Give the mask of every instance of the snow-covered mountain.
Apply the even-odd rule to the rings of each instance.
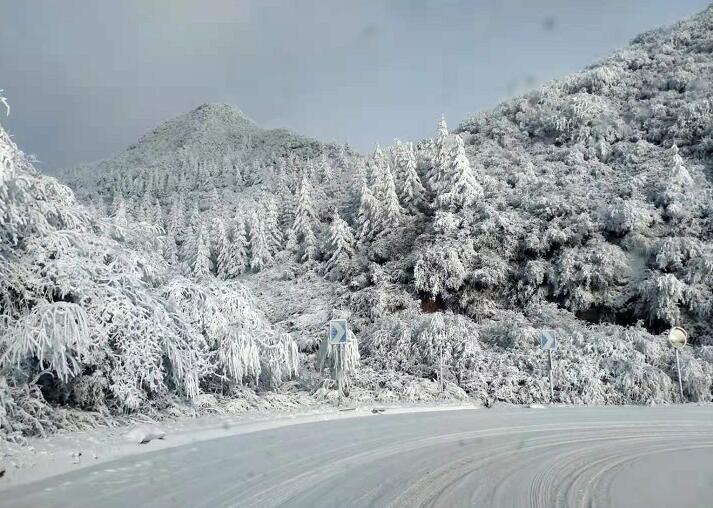
[[[573,356],[581,355],[598,326],[606,326],[610,337],[632,333],[650,338],[674,325],[686,326],[700,355],[713,346],[711,273],[713,269],[712,157],[712,9],[690,20],[639,36],[628,47],[589,68],[467,120],[451,133],[442,120],[433,139],[384,148],[362,158],[344,149],[312,142],[309,150],[282,141],[301,137],[262,130],[225,106],[204,107],[162,125],[114,161],[105,161],[91,170],[105,177],[98,190],[106,202],[131,198],[137,218],[147,218],[150,201],[159,200],[163,217],[171,217],[170,204],[183,201],[189,226],[173,230],[187,275],[195,264],[196,236],[211,236],[212,272],[222,277],[240,276],[269,302],[297,287],[321,313],[285,302],[297,315],[288,315],[274,305],[274,319],[282,319],[307,349],[335,307],[347,312],[362,338],[361,349],[367,364],[435,377],[432,354],[413,351],[434,310],[452,312],[450,328],[466,327],[473,343],[456,335],[448,361],[450,376],[462,376],[456,361],[475,363],[476,349],[537,354],[533,339],[541,328],[558,328],[568,347],[583,337]],[[611,374],[601,374],[588,381],[598,387],[573,389],[572,400],[587,400],[581,390],[605,391]],[[332,290],[310,293],[309,273],[331,280]],[[457,381],[462,387],[487,399],[493,392],[472,380]],[[240,267],[221,267],[220,252],[226,260],[233,244],[238,246]],[[650,361],[665,376],[673,375],[669,354]],[[229,182],[219,161],[227,157],[241,178]],[[155,161],[194,161],[151,171]],[[205,203],[203,214],[195,214],[196,197]],[[388,358],[401,357],[417,364],[405,366]],[[471,351],[464,360],[455,358],[458,349]],[[261,247],[263,230],[273,240]],[[523,372],[538,372],[539,366],[531,363]],[[132,174],[134,188],[122,181]],[[268,136],[277,143],[256,142]],[[268,289],[283,286],[279,295]]]
[[[103,173],[111,172],[118,168],[132,168],[139,166],[147,169],[190,155],[199,159],[214,159],[217,163],[227,156],[234,162],[246,162],[259,161],[266,163],[287,155],[304,159],[315,158],[323,152],[335,152],[337,147],[294,134],[284,129],[262,129],[239,110],[224,104],[204,104],[194,110],[167,121],[145,135],[140,140],[114,159],[84,166],[88,174],[81,176],[85,180],[91,178],[91,173],[100,180]]]
[[[351,369],[351,397],[361,400],[439,397],[440,360],[450,396],[471,396],[483,401],[530,402],[549,398],[545,357],[536,339],[545,330],[559,337],[555,369],[555,399],[571,403],[637,403],[677,401],[675,360],[664,333],[673,325],[688,329],[692,345],[681,351],[685,398],[710,401],[713,383],[713,27],[713,7],[690,20],[639,36],[626,48],[582,71],[468,119],[452,132],[441,119],[432,139],[396,144],[362,156],[345,147],[317,142],[282,130],[263,130],[229,105],[207,105],[162,124],[116,158],[83,166],[65,177],[80,199],[99,216],[111,215],[111,224],[135,224],[138,230],[155,232],[144,240],[169,279],[181,280],[198,292],[239,282],[244,300],[253,298],[272,330],[288,332],[303,352],[301,388],[317,398],[334,396],[333,385],[322,368],[340,363]],[[346,317],[360,345],[338,353],[323,340],[329,318]],[[222,339],[220,329],[201,328],[200,336],[209,344],[243,344],[244,335]],[[165,289],[161,282],[155,291],[166,298],[186,291]],[[199,391],[216,390],[203,377]],[[234,290],[216,290],[230,301]]]

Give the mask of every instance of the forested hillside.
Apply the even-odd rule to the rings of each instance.
[[[215,280],[191,281],[175,273],[162,257],[158,227],[127,222],[126,217],[102,218],[76,203],[72,191],[55,180],[38,174],[0,125],[0,439],[20,439],[22,435],[41,434],[61,428],[76,428],[105,422],[113,416],[136,411],[148,413],[187,403],[201,405],[204,393],[237,394],[244,382],[275,387],[298,372],[298,354],[294,341],[264,319],[254,298],[239,283]]]
[[[2,306],[5,318],[0,367],[21,366],[22,378],[13,372],[14,387],[28,386],[52,402],[82,407],[84,399],[70,391],[94,378],[103,379],[80,393],[101,393],[101,403],[137,410],[151,394],[183,396],[225,389],[222,379],[260,378],[260,363],[274,384],[295,373],[294,339],[304,355],[301,388],[318,398],[333,397],[333,386],[321,368],[332,361],[324,339],[329,318],[347,317],[360,346],[349,353],[353,399],[439,398],[436,382],[442,353],[449,396],[469,395],[484,402],[529,402],[549,399],[545,355],[536,344],[540,330],[554,330],[560,341],[555,367],[555,400],[571,403],[640,403],[677,401],[675,359],[664,335],[671,326],[684,326],[692,344],[681,352],[685,398],[710,401],[713,367],[713,8],[690,20],[641,35],[626,48],[587,69],[464,121],[452,132],[442,118],[431,139],[379,148],[364,157],[343,146],[321,143],[281,130],[264,130],[227,105],[206,105],[161,125],[116,158],[78,168],[64,176],[86,208],[73,204],[71,193],[52,180],[35,175],[5,135],[6,171],[22,171],[24,180],[53,189],[52,199],[13,197],[46,224],[43,228],[4,221],[9,242],[3,267],[9,281]],[[74,349],[92,364],[73,359],[59,365],[52,336],[29,340],[27,331],[50,317],[73,323]],[[153,351],[154,380],[116,381],[138,349]],[[144,327],[132,325],[128,339],[116,340],[114,305],[99,305],[115,297],[120,316],[159,312]],[[237,331],[229,325],[249,313],[266,335]],[[235,347],[253,339],[259,352],[248,361]],[[277,369],[269,358],[274,347],[284,356]],[[44,209],[61,197],[63,214]],[[34,285],[16,281],[28,269]]]

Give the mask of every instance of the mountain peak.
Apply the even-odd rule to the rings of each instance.
[[[194,118],[206,120],[213,118],[219,118],[225,120],[230,120],[232,124],[236,121],[243,121],[256,127],[258,125],[240,109],[225,103],[204,103],[188,113],[186,115]]]
[[[226,143],[233,144],[263,131],[258,125],[240,110],[227,104],[221,103],[206,103],[186,113],[177,116],[162,123],[154,129],[145,134],[136,144],[129,147],[129,151],[135,154],[139,152],[144,155],[170,152],[183,147],[192,146],[196,147]]]

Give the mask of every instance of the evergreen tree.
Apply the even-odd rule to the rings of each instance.
[[[221,177],[224,187],[231,188],[239,188],[244,185],[243,178],[240,168],[240,166],[229,157],[224,156]]]
[[[278,224],[282,230],[287,230],[288,233],[294,222],[295,217],[296,199],[294,194],[289,185],[285,176],[282,177],[278,183],[276,195],[280,203],[279,212]]]
[[[672,163],[672,176],[674,181],[684,186],[689,186],[694,182],[685,166],[682,158],[679,153],[679,150],[676,144],[674,143],[671,149]]]
[[[283,234],[280,228],[280,214],[277,204],[274,199],[269,199],[265,205],[264,216],[265,233],[267,238],[270,250],[273,255],[282,250],[283,246]]]
[[[354,255],[354,236],[350,227],[340,216],[337,209],[335,208],[333,219],[330,229],[330,233],[328,246],[328,250],[330,257],[326,263],[326,270],[330,271],[335,268],[344,270],[349,260]]]
[[[450,135],[444,118],[442,117],[439,122],[435,139],[433,140],[431,160],[432,166],[429,171],[427,177],[429,187],[431,192],[437,195],[443,191],[444,183],[444,174],[447,170],[450,160],[449,154],[450,150]]]
[[[182,231],[185,225],[185,220],[184,216],[183,205],[179,194],[174,194],[167,221],[167,225],[166,229],[174,236],[179,235]]]
[[[380,218],[378,225],[379,232],[391,228],[399,226],[403,215],[403,210],[399,202],[392,174],[387,164],[384,173],[384,182],[383,201],[382,206],[383,214]]]
[[[192,272],[195,277],[204,277],[210,274],[212,267],[212,262],[210,258],[210,251],[208,237],[205,232],[205,229],[202,225],[199,230],[198,235],[194,243],[195,250],[191,265]]]
[[[197,201],[193,201],[187,219],[184,230],[191,232],[196,232],[201,225],[201,216],[199,210]]]
[[[441,174],[441,186],[435,200],[435,205],[437,209],[454,212],[473,205],[483,197],[483,191],[466,156],[463,141],[459,135],[454,135],[455,143],[449,153],[449,159]]]
[[[170,265],[175,266],[178,264],[178,253],[175,238],[170,232],[164,237],[163,246],[163,254],[164,258]]]
[[[333,172],[331,162],[325,153],[321,153],[318,163],[319,167],[319,171],[320,177],[322,181],[328,183],[332,181],[333,176]]]
[[[253,211],[250,218],[250,268],[256,272],[261,270],[270,263],[272,259],[270,254],[269,245],[264,230],[264,226],[262,222],[255,211]]]
[[[163,210],[158,200],[159,199],[155,199],[150,214],[150,220],[153,224],[162,229],[165,229],[166,226],[163,215]]]
[[[400,173],[402,177],[401,184],[399,191],[399,196],[402,204],[410,213],[414,213],[420,209],[424,202],[425,190],[422,185],[421,181],[416,169],[417,166],[413,145],[409,143],[408,145],[404,145],[403,149],[400,153],[399,158],[397,163],[400,167]]]
[[[299,261],[306,262],[312,261],[316,259],[318,254],[317,241],[316,237],[313,230],[307,230],[303,239],[303,250]]]
[[[373,192],[374,196],[378,201],[383,202],[386,196],[386,172],[388,169],[388,164],[384,155],[379,145],[377,145],[375,151],[368,160],[367,163],[368,185]]]
[[[143,194],[142,198],[137,204],[137,208],[136,217],[137,221],[142,222],[150,222],[152,214],[152,200],[150,194]]]
[[[228,244],[228,249],[220,254],[219,262],[224,277],[236,277],[245,271],[248,263],[247,256],[247,247],[248,242],[244,222],[241,215],[235,217],[232,239]]]
[[[310,186],[306,176],[304,176],[301,183],[299,191],[295,220],[291,229],[291,246],[300,253],[300,258],[302,261],[315,260],[317,252],[316,245],[316,237],[314,233],[314,229],[317,223],[316,214],[310,192]]]
[[[209,209],[211,209],[213,213],[219,216],[222,214],[223,208],[223,203],[216,187],[212,186],[208,194],[208,204]]]
[[[112,216],[117,223],[123,225],[127,223],[129,217],[125,200],[123,198],[120,194],[116,194],[112,206],[113,211]]]
[[[358,238],[360,243],[365,243],[371,240],[378,231],[377,226],[379,214],[379,208],[378,203],[365,182],[362,186],[360,205],[357,218],[359,229]]]
[[[211,232],[211,240],[210,244],[211,248],[211,255],[217,274],[222,277],[227,273],[227,268],[226,263],[229,250],[229,241],[225,225],[222,219],[219,217],[214,220]]]
[[[405,177],[405,168],[408,149],[408,145],[397,139],[394,146],[391,149],[392,171],[398,192],[400,193]]]

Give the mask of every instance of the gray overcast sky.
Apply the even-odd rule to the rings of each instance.
[[[388,145],[394,138],[413,139],[431,135],[442,112],[453,126],[472,113],[491,107],[505,98],[583,67],[626,43],[639,32],[680,20],[703,10],[710,0],[482,0],[320,1],[284,0],[0,0],[0,85],[12,105],[12,115],[3,121],[25,152],[37,154],[45,171],[110,156],[122,150],[158,122],[207,102],[225,102],[238,107],[263,127],[283,127],[324,140],[347,142],[365,152],[377,142]]]

